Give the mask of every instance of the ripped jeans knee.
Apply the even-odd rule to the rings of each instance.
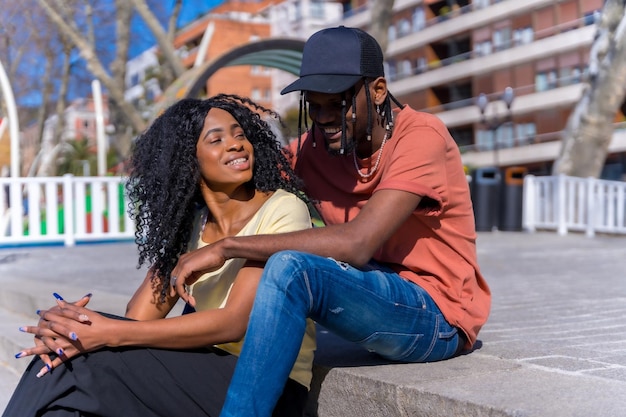
[[[281,292],[289,297],[292,308],[297,305],[311,318],[329,330],[348,340],[360,344],[365,348],[389,359],[403,361],[427,361],[443,359],[456,350],[457,337],[439,337],[448,334],[455,336],[456,329],[447,323],[441,312],[426,291],[417,285],[404,279],[390,269],[373,263],[361,268],[356,268],[344,262],[295,251],[283,251],[272,256],[268,261],[262,282],[266,279]]]

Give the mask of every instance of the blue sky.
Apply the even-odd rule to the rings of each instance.
[[[182,7],[177,27],[181,27],[195,20],[217,6],[224,2],[224,0],[183,0]],[[136,16],[133,25],[133,32],[137,34],[130,46],[130,51],[131,57],[133,57],[154,45],[154,40],[151,34],[139,16]],[[166,10],[168,17],[173,4],[173,0],[169,0],[162,5]]]

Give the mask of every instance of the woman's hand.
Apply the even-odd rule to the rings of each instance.
[[[55,352],[46,346],[53,343],[54,339],[47,337],[41,337],[35,336],[34,339],[35,348],[40,352],[39,357],[46,366],[42,370],[39,376],[53,368],[53,362],[49,354]],[[84,307],[88,304],[91,298],[92,294],[90,293],[84,296],[80,299],[72,303],[77,306]],[[56,293],[53,294],[57,301],[57,305],[50,308],[49,310],[54,311],[62,308],[59,304],[60,301],[64,301],[62,297]],[[16,358],[20,358],[38,353],[28,353],[24,350],[15,355]],[[21,327],[20,331],[26,331],[26,327]],[[40,310],[38,310],[36,314],[40,315]],[[41,324],[41,318],[38,324]]]
[[[195,299],[188,293],[188,286],[196,282],[202,274],[216,270],[223,266],[226,260],[219,247],[219,242],[215,243],[185,254],[181,255],[176,265],[171,274],[170,283],[171,289],[170,296],[178,295],[186,302],[195,307]]]
[[[19,353],[19,357],[34,355],[40,355],[46,365],[37,376],[43,375],[61,363],[81,353],[92,351],[107,345],[109,335],[114,335],[115,331],[108,328],[113,320],[104,317],[88,309],[59,300],[57,307],[39,312],[41,318],[37,326],[26,326],[19,329],[35,335],[35,346],[24,350]],[[53,351],[57,356],[53,361],[48,355]]]

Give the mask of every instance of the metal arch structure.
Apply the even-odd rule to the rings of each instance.
[[[200,66],[189,69],[170,86],[166,90],[161,101],[157,105],[155,109],[155,115],[159,114],[174,102],[183,98],[198,97],[206,85],[208,79],[221,68],[242,65],[261,65],[267,67],[279,69],[295,75],[299,74],[304,44],[304,40],[285,38],[277,38],[252,42],[231,50]]]

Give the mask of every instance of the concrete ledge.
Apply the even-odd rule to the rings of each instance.
[[[445,361],[423,364],[389,364],[355,345],[321,331],[318,336],[319,344],[314,371],[314,378],[306,413],[306,417],[344,417],[348,416],[393,417],[417,416],[434,417],[466,416],[471,417],[559,417],[624,416],[625,385],[605,379],[530,365],[521,361],[509,360],[483,353],[480,349]]]

